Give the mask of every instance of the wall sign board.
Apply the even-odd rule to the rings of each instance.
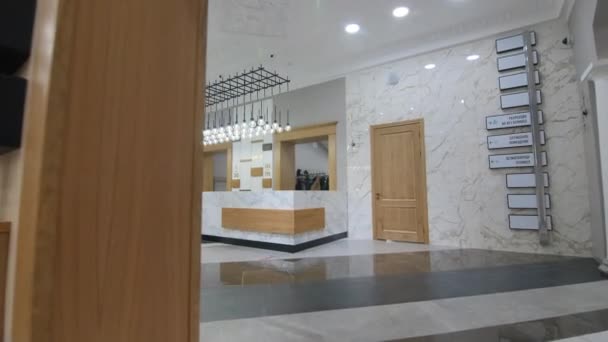
[[[496,40],[496,53],[502,53],[515,50],[521,49],[525,46],[524,39],[524,34],[521,34],[503,38]],[[536,37],[535,32],[531,32],[531,45],[536,45]]]
[[[526,57],[525,53],[520,53],[518,54],[507,56],[497,58],[498,71],[505,71],[517,69],[526,67]],[[537,65],[539,60],[538,57],[538,53],[535,51],[533,51],[533,59],[534,65]]]
[[[519,230],[539,230],[538,223],[538,215],[509,215],[509,225],[510,229]],[[546,222],[548,230],[552,230],[552,217],[548,215],[546,218]]]
[[[501,108],[506,109],[520,107],[529,106],[529,99],[528,92],[520,92],[516,93],[504,95],[501,95],[500,102],[501,100]],[[537,90],[537,103],[540,104],[542,103],[542,95],[540,90]]]
[[[499,77],[499,90],[506,90],[524,87],[528,87],[528,78],[526,72],[521,72],[515,74],[504,76]],[[535,71],[535,82],[537,85],[540,84],[540,75],[538,71]]]
[[[536,194],[507,194],[508,209],[537,209],[538,207],[536,198]],[[546,209],[551,209],[550,195],[545,194],[545,203]]]
[[[535,164],[534,157],[534,153],[517,153],[513,154],[509,154],[489,155],[489,168],[492,169],[513,168],[528,167],[533,167]],[[547,156],[546,152],[542,152],[541,159],[542,157],[542,165],[545,166],[547,165]]]
[[[496,149],[533,146],[533,137],[531,132],[526,132],[524,133],[518,133],[501,135],[489,136],[487,138],[487,145],[489,150]],[[544,131],[540,131],[540,141],[541,145],[545,145],[545,136]]]
[[[532,122],[531,121],[531,112],[524,112],[520,113],[517,113],[501,115],[486,116],[486,129],[490,130],[508,128],[521,127],[530,126]],[[538,110],[538,118],[539,124],[543,124],[543,112]]]
[[[507,188],[536,188],[536,179],[534,173],[521,173],[519,174],[507,174],[506,177]],[[548,173],[543,173],[544,179],[544,186],[549,188],[549,177]]]

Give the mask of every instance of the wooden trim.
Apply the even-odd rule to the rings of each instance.
[[[11,223],[9,222],[0,222],[0,233],[10,233],[11,225]]]
[[[254,167],[250,169],[250,176],[253,177],[262,177],[263,175],[263,167]]]
[[[204,153],[215,152],[219,152],[226,151],[232,148],[232,144],[230,141],[229,143],[225,143],[212,145],[203,146],[203,151]]]
[[[205,169],[205,173],[212,172],[211,176],[207,175],[203,175],[203,191],[208,191],[206,192],[214,191],[213,158],[208,158],[216,153],[226,152],[226,178],[227,180],[231,179],[232,175],[233,160],[233,149],[231,143],[224,143],[226,144],[214,145],[212,146],[218,146],[218,148],[207,149],[211,146],[204,146],[203,156],[204,154],[203,161],[204,159],[203,168]],[[226,191],[232,191],[232,182],[226,181]],[[211,162],[212,166],[207,165]],[[208,184],[211,182],[211,185]]]
[[[311,231],[320,230],[325,228],[325,208],[286,210],[266,209],[228,208],[222,208],[222,228],[267,233],[293,235]]]
[[[328,123],[302,127],[295,129],[290,132],[285,132],[274,136],[273,151],[273,190],[294,190],[296,181],[295,178],[296,171],[295,166],[295,144],[300,143],[304,143],[317,141],[322,138],[327,138],[328,142],[328,172],[330,180],[330,191],[336,191],[338,182],[337,169],[337,146],[336,139],[337,122]]]
[[[265,189],[271,189],[273,184],[273,179],[271,178],[264,178],[262,181],[262,187]]]
[[[231,184],[231,189],[240,189],[240,179],[232,179]]]
[[[274,142],[284,142],[286,141],[299,143],[300,142],[307,142],[312,139],[314,142],[314,138],[318,138],[328,136],[332,134],[336,135],[337,122],[328,122],[330,123],[316,124],[318,125],[305,126],[296,128],[289,132],[283,132],[283,133],[274,135]]]
[[[423,168],[422,172],[423,182],[425,186],[425,190],[423,193],[423,208],[424,212],[423,215],[424,243],[430,243],[429,233],[428,212],[428,189],[426,175],[426,152],[424,134],[424,119],[422,118],[399,122],[374,125],[370,126],[370,132],[369,130],[370,137],[371,169],[371,189],[372,196],[376,193],[376,186],[374,180],[374,164],[375,132],[380,129],[393,127],[404,126],[414,124],[420,124],[421,129],[420,142],[420,147],[422,151],[421,166]],[[373,238],[378,240],[378,234],[376,224],[376,211],[374,199],[372,198],[372,222]]]
[[[204,106],[204,80],[207,15],[207,0],[184,0],[162,1],[128,0],[128,11],[123,0],[38,0],[32,52],[23,147],[24,166],[20,205],[12,341],[27,342],[92,341],[199,341],[200,248],[202,148],[200,144]]]
[[[336,134],[332,134],[328,136],[328,165],[329,187],[329,191],[337,191],[337,151]]]
[[[2,341],[5,333],[5,316],[6,294],[8,271],[8,265],[10,245],[10,234],[11,222],[0,222],[0,341]]]

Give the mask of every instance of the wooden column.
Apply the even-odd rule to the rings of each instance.
[[[199,311],[201,148],[207,0],[39,0],[32,57],[32,74],[27,106],[24,148],[24,169],[19,234],[12,340],[22,342],[135,342],[198,341]]]

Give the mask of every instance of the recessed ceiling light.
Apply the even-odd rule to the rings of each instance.
[[[425,69],[430,70],[435,68],[436,66],[437,65],[430,63],[432,64],[428,64],[424,66]]]
[[[350,34],[354,34],[358,32],[359,32],[360,28],[361,27],[357,24],[349,24],[345,26],[345,31]]]
[[[393,16],[399,18],[400,18],[404,17],[408,15],[410,11],[408,7],[398,7],[393,10]]]
[[[476,54],[472,54],[474,55],[470,55],[465,58],[469,61],[474,61],[480,58],[480,56]]]

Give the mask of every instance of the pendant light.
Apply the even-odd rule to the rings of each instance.
[[[279,134],[283,132],[283,128],[281,124],[282,120],[282,113],[283,112],[279,111],[279,121],[278,126],[276,130]]]
[[[290,132],[292,128],[290,124],[290,116],[289,109],[287,109],[287,123],[285,129],[286,132]]]

